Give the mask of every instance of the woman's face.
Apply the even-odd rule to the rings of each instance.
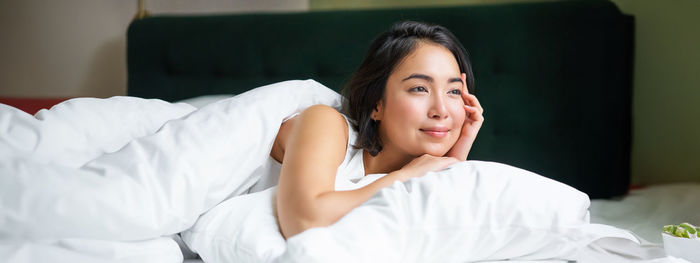
[[[435,156],[442,156],[448,152],[458,139],[465,117],[464,103],[460,92],[467,92],[463,88],[458,64],[452,53],[443,46],[430,42],[418,42],[415,50],[403,59],[395,68],[387,80],[384,100],[380,101],[374,113],[375,119],[380,121],[379,132],[385,150],[396,150],[414,156],[419,156],[426,153]]]

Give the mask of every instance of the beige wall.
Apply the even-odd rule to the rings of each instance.
[[[76,0],[58,1],[47,1],[29,0],[27,1],[1,1],[0,6],[0,58],[0,96],[62,97],[67,96],[105,96],[123,94],[125,89],[124,46],[124,34],[126,26],[135,11],[135,4],[128,5],[121,1],[80,1]]]
[[[655,0],[612,0],[625,13],[635,15],[636,22],[633,104],[633,136],[631,164],[633,183],[642,185],[684,181],[700,181],[700,18],[697,14],[700,10],[700,0],[659,1]],[[365,8],[375,8],[415,6],[429,6],[538,1],[536,0],[441,0],[437,1],[417,0],[361,0],[355,1],[333,0],[310,0],[310,9]]]
[[[126,68],[125,35],[127,27],[137,10],[137,1],[109,0],[65,0],[59,1],[24,0],[20,1],[0,1],[0,96],[9,97],[70,97],[83,96],[106,97],[126,94]],[[178,0],[146,0],[146,7],[152,13],[200,13],[307,10],[309,0],[208,0],[204,1]]]
[[[633,137],[632,164],[633,182],[643,184],[693,180],[700,182],[700,18],[697,14],[700,10],[700,1],[696,0],[657,1],[651,0],[613,0],[623,12],[634,15],[636,23],[633,108]]]

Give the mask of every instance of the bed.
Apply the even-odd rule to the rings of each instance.
[[[664,254],[659,231],[663,224],[700,221],[698,213],[691,212],[700,198],[697,184],[654,186],[630,190],[631,104],[634,20],[608,1],[559,1],[549,2],[425,8],[190,16],[152,16],[132,22],[127,33],[128,97],[71,100],[32,116],[8,107],[0,107],[0,125],[17,124],[0,142],[16,148],[23,143],[34,145],[25,154],[0,150],[2,173],[17,172],[17,177],[0,176],[2,203],[10,213],[2,214],[0,254],[12,262],[40,262],[58,259],[73,262],[272,262],[521,261],[566,262],[576,257],[580,262],[628,261],[685,262]],[[280,238],[270,204],[275,188],[250,191],[259,178],[207,175],[236,173],[251,174],[262,167],[251,165],[269,157],[265,139],[274,138],[272,123],[277,123],[302,107],[319,103],[337,106],[343,84],[358,65],[370,41],[396,21],[409,19],[433,22],[451,29],[471,55],[476,81],[476,94],[486,110],[486,120],[467,163],[451,169],[475,175],[470,179],[445,171],[403,184],[394,184],[330,228],[309,231],[286,243]],[[443,207],[456,218],[485,216],[492,225],[470,225],[473,236],[432,228],[408,231],[402,228],[449,222],[429,212]],[[260,135],[244,142],[234,140],[230,134],[252,129]],[[540,228],[511,226],[508,232],[495,225],[522,221]],[[481,202],[449,202],[466,191]],[[403,201],[418,197],[416,210],[404,210]],[[591,241],[606,236],[626,243],[600,244]],[[463,214],[469,209],[448,209],[471,205],[484,209],[472,214]],[[413,213],[417,217],[402,217],[397,213],[380,213],[381,209]],[[240,151],[233,156],[220,145],[235,145]],[[485,176],[478,171],[499,171],[500,177]],[[352,223],[365,223],[364,231],[353,231]],[[231,120],[231,115],[244,121],[246,128]],[[350,255],[339,244],[357,248]],[[454,249],[460,242],[469,243],[468,249]],[[390,237],[405,241],[395,247]],[[581,242],[593,243],[581,252]],[[471,192],[448,185],[471,187]],[[32,174],[46,174],[39,182]],[[80,177],[76,181],[65,180],[65,176]],[[197,159],[198,163],[186,163],[187,158]],[[39,140],[23,134],[38,134]],[[640,223],[637,216],[649,219]]]

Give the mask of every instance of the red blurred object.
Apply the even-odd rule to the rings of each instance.
[[[631,191],[647,188],[645,187],[647,186],[643,185],[632,184],[628,187],[627,194],[626,192],[625,196],[630,194]]]
[[[16,98],[0,97],[0,103],[9,105],[24,111],[32,115],[44,108],[48,109],[55,105],[71,98]]]
[[[636,185],[632,184],[634,185],[630,185],[629,189],[630,191],[633,190],[643,189],[647,187],[643,185]]]

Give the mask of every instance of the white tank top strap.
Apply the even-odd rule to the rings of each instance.
[[[352,127],[353,121],[343,114],[341,114],[345,119],[348,126],[348,141],[345,158],[344,160],[338,168],[335,181],[335,191],[350,190],[358,188],[355,183],[364,177],[363,149],[354,148],[357,138],[357,132]]]

